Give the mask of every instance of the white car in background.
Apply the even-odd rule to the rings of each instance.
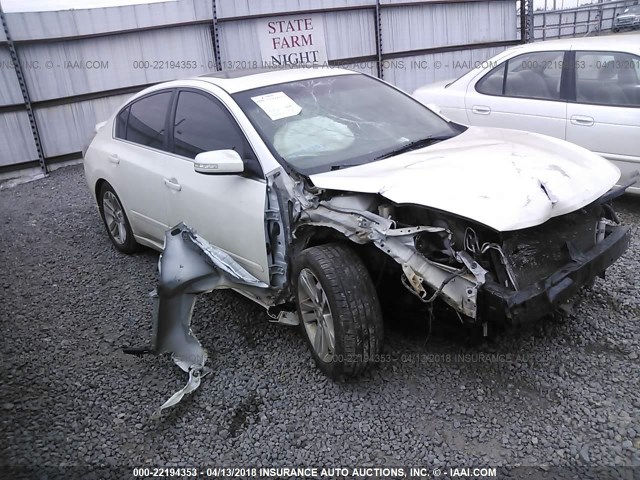
[[[623,29],[640,29],[640,5],[634,5],[624,9],[622,12],[616,15],[612,29],[613,32],[617,32]]]
[[[577,144],[603,156],[616,164],[625,178],[640,168],[640,33],[601,37],[576,38],[538,42],[510,48],[455,80],[436,83],[418,88],[413,95],[421,102],[437,106],[441,114],[454,121],[467,125],[516,129],[545,134]],[[627,190],[632,193],[640,194],[640,183]]]
[[[160,299],[157,332],[188,332],[195,294],[221,287],[234,288],[266,308],[280,323],[299,324],[319,368],[332,377],[351,377],[381,359],[383,326],[380,300],[406,299],[423,307],[426,316],[434,299],[440,299],[456,312],[455,319],[486,331],[487,325],[523,323],[544,316],[613,263],[628,247],[630,228],[620,225],[609,201],[625,189],[613,189],[621,174],[615,166],[587,150],[563,141],[525,132],[467,127],[445,120],[413,98],[379,79],[343,69],[298,69],[285,71],[224,72],[152,86],[129,99],[97,132],[84,157],[85,174],[112,243],[122,252],[132,253],[140,243],[164,251],[157,293]],[[195,344],[190,337],[179,345]]]

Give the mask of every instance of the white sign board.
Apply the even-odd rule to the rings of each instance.
[[[321,15],[315,14],[290,16],[272,17],[265,19],[256,20],[263,64],[272,67],[281,67],[293,65],[301,65],[326,64],[327,60],[323,19]]]

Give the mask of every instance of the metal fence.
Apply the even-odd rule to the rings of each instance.
[[[534,41],[558,38],[592,35],[597,35],[602,32],[611,31],[615,17],[627,7],[633,5],[638,4],[638,0],[618,0],[605,2],[601,1],[575,8],[555,10],[533,11],[533,32],[531,37]]]
[[[257,25],[267,17],[314,13],[323,23],[328,65],[341,65],[375,75],[409,91],[422,84],[459,76],[476,64],[523,40],[525,36],[525,11],[519,0],[323,0],[178,0],[159,3],[103,8],[49,12],[3,13],[0,35],[0,175],[20,169],[38,167],[46,173],[52,166],[81,157],[81,151],[91,138],[95,124],[104,120],[133,93],[158,82],[193,76],[220,69],[251,67],[262,60]]]

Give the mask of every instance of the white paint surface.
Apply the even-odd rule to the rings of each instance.
[[[338,171],[312,175],[311,180],[320,188],[379,194],[398,204],[415,204],[438,209],[471,219],[500,231],[516,230],[541,224],[553,217],[569,213],[594,201],[614,186],[620,175],[619,169],[605,159],[584,149],[562,141],[540,135],[517,131],[471,127],[461,135],[435,145],[379,161]]]

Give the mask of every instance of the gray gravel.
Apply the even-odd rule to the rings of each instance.
[[[153,422],[149,416],[169,395],[184,385],[185,375],[166,357],[137,358],[121,354],[120,346],[147,343],[151,333],[151,301],[147,293],[155,287],[158,254],[148,250],[130,257],[119,253],[110,245],[88,191],[80,165],[58,170],[45,179],[0,191],[0,233],[2,356],[0,367],[1,450],[0,465],[58,465],[359,466],[367,465],[472,466],[537,465],[533,478],[563,465],[559,478],[582,466],[640,465],[640,235],[636,234],[630,252],[588,291],[571,315],[524,330],[504,332],[493,343],[470,347],[454,328],[437,329],[426,342],[426,330],[420,326],[387,329],[384,363],[355,382],[334,384],[316,370],[297,329],[270,324],[263,310],[233,292],[216,292],[198,300],[192,327],[210,354],[211,373],[197,392]],[[617,207],[624,222],[640,224],[640,199],[623,199]]]

